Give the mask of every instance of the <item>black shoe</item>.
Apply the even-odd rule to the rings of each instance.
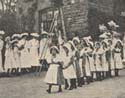
[[[69,87],[70,86],[65,86],[64,90],[65,89],[66,91]]]
[[[59,90],[58,93],[61,93],[62,91],[63,90]]]
[[[73,89],[72,85],[69,89],[69,90],[73,90]]]
[[[51,93],[51,91],[49,90],[45,90],[49,93]]]

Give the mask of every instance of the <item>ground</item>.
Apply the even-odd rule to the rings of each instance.
[[[33,75],[35,74],[30,74],[18,77],[8,78],[0,78],[0,98],[125,98],[125,71],[124,69],[121,73],[121,76],[119,77],[114,78],[105,80],[101,82],[96,82],[89,84],[91,85],[86,85],[81,88],[76,88],[78,89],[70,91],[68,90],[63,90],[63,92],[61,93],[56,93],[57,88],[53,88],[53,92],[52,94],[48,94],[46,91],[46,90],[48,86],[44,83],[43,79],[44,81],[45,72],[42,72],[40,77],[38,76]]]

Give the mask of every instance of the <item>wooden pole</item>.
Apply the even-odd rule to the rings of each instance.
[[[64,19],[63,14],[62,7],[59,7],[60,16],[62,27],[63,32],[64,36],[64,41],[67,41],[67,36],[65,28]]]

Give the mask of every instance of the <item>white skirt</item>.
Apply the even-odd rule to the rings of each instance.
[[[75,68],[73,64],[71,64],[68,68],[63,70],[65,80],[66,79],[73,79],[77,77],[76,74]]]
[[[5,53],[5,63],[4,64],[5,70],[11,69],[12,68],[11,59],[12,58],[10,52],[9,51]]]
[[[116,70],[117,69],[123,69],[123,66],[121,57],[121,53],[115,53],[114,56],[114,61]]]
[[[40,66],[38,53],[36,52],[32,52],[31,50],[30,55],[30,65],[35,67],[36,66]]]
[[[3,72],[3,68],[2,61],[2,54],[0,50],[0,72]]]
[[[81,73],[81,76],[79,77],[83,77],[84,76],[83,63],[82,64],[83,60],[84,59],[80,59],[79,62],[80,69]]]
[[[94,63],[94,58],[93,57],[89,57],[90,69],[92,72],[95,72],[96,70]]]
[[[91,76],[90,64],[89,63],[88,59],[86,58],[85,68],[85,72],[86,76]]]
[[[45,77],[45,78],[44,82],[48,84],[51,84],[60,85],[64,84],[64,79],[62,70],[60,69],[60,65],[56,64],[50,64],[50,66]]]
[[[102,67],[101,62],[99,58],[100,57],[97,57],[95,62],[96,64],[96,71],[100,71],[98,72],[103,71],[103,65]]]
[[[28,52],[26,52],[22,51],[21,53],[20,60],[21,64],[21,68],[30,68],[31,66],[29,62],[31,62],[31,60]]]

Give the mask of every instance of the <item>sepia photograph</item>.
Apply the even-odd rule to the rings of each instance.
[[[125,98],[125,0],[0,0],[0,98]]]

